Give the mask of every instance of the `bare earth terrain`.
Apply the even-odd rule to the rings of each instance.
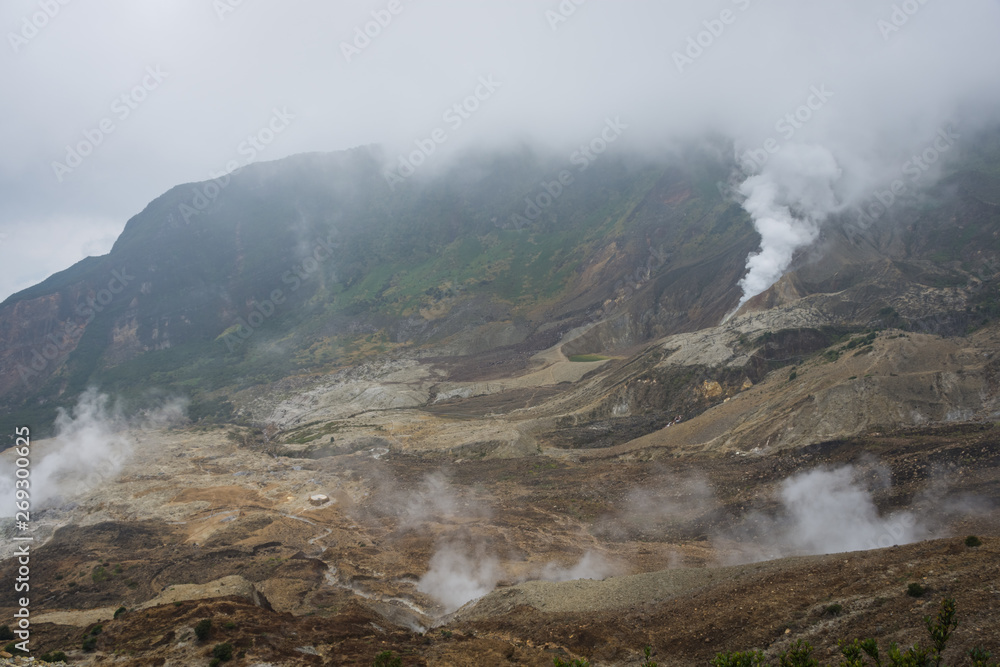
[[[661,665],[706,664],[717,651],[759,648],[775,654],[798,638],[812,642],[821,660],[835,660],[836,640],[869,635],[903,644],[925,639],[921,621],[946,596],[957,598],[960,624],[953,643],[954,655],[976,644],[1000,650],[1000,529],[995,508],[1000,496],[1000,429],[992,421],[997,398],[992,362],[997,332],[986,330],[966,339],[881,331],[861,354],[805,355],[796,366],[752,376],[747,336],[776,325],[749,317],[735,328],[666,338],[626,358],[573,363],[557,348],[536,356],[525,372],[506,378],[455,381],[462,362],[397,360],[348,370],[294,391],[280,387],[243,398],[247,409],[280,426],[272,442],[249,447],[245,429],[218,427],[133,430],[127,437],[131,451],[122,469],[35,516],[35,537],[46,542],[32,555],[32,624],[35,649],[66,651],[75,665],[207,665],[215,643],[231,642],[237,665],[369,665],[382,650],[393,650],[408,665],[551,665],[554,657],[586,657],[596,665],[637,665],[647,644]],[[642,414],[635,406],[652,402],[682,421]],[[204,618],[213,621],[211,638],[199,642],[192,627]],[[95,652],[81,650],[82,639],[99,623]],[[8,618],[15,609],[11,591],[2,591],[0,611]],[[7,558],[0,569],[4,581],[12,578],[16,562]],[[906,594],[915,581],[927,589],[919,599]],[[54,441],[34,443],[39,461]],[[982,546],[965,546],[969,534],[979,535]]]

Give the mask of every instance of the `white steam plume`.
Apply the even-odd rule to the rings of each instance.
[[[749,177],[739,187],[739,193],[744,197],[743,208],[752,216],[755,227],[761,237],[760,250],[747,259],[747,274],[739,283],[744,293],[736,310],[753,297],[763,292],[777,282],[790,265],[796,251],[812,243],[818,237],[820,225],[826,217],[837,209],[837,200],[833,187],[842,172],[829,149],[816,145],[792,144],[784,147],[765,164],[761,173]]]
[[[36,448],[36,441],[32,441],[30,456],[30,479],[31,507],[35,511],[57,506],[117,476],[133,450],[125,432],[128,427],[149,428],[162,427],[184,416],[184,402],[175,400],[168,401],[161,409],[144,412],[139,419],[130,421],[125,419],[116,405],[112,405],[109,397],[92,388],[81,394],[75,407],[70,411],[59,408],[55,422],[56,437]],[[14,479],[12,471],[4,471],[0,476],[0,499],[14,499]],[[0,504],[0,516],[14,516],[13,500]]]
[[[503,571],[497,558],[487,552],[484,546],[473,547],[451,543],[447,543],[440,546],[430,560],[428,572],[423,575],[417,585],[417,590],[430,596],[440,603],[449,614],[468,602],[490,593],[503,575]]]
[[[745,527],[716,538],[714,542],[725,551],[736,550],[736,555],[724,559],[727,563],[750,562],[798,555],[823,554],[864,550],[910,543],[929,537],[929,530],[913,512],[901,512],[881,516],[874,502],[872,493],[857,481],[857,469],[853,466],[844,466],[836,469],[819,468],[792,476],[780,484],[779,495],[782,507],[777,516],[749,515]]]
[[[567,568],[551,563],[545,565],[540,574],[539,578],[546,581],[559,582],[583,579],[601,580],[621,573],[621,568],[602,554],[592,551],[587,551],[575,565]]]

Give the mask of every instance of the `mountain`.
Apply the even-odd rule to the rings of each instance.
[[[374,147],[337,153],[302,155],[249,167],[214,181],[176,186],[132,218],[108,255],[84,261],[0,303],[0,398],[5,422],[49,423],[57,406],[70,404],[89,384],[141,400],[140,387],[189,397],[194,419],[232,420],[234,394],[292,377],[315,377],[374,358],[448,357],[492,375],[524,371],[531,356],[583,326],[566,348],[569,353],[628,354],[649,341],[718,325],[739,300],[738,280],[758,239],[746,213],[727,197],[724,185],[734,165],[692,149],[658,161],[608,156],[582,166],[525,150],[503,154],[470,154],[443,172],[389,184],[381,172],[382,157]],[[937,182],[876,219],[847,212],[829,222],[818,245],[803,254],[779,283],[746,305],[740,313],[786,313],[769,327],[817,330],[789,343],[788,333],[747,352],[755,365],[737,380],[755,382],[786,353],[800,356],[829,346],[853,330],[895,328],[945,335],[957,335],[996,316],[998,142],[995,131],[968,141]]]
[[[997,644],[1000,619],[989,589],[998,546],[1000,367],[1000,130],[969,138],[925,185],[880,210],[878,190],[862,210],[841,210],[774,286],[741,305],[740,278],[760,239],[747,213],[732,199],[727,146],[691,148],[659,159],[604,155],[586,166],[530,151],[468,154],[443,171],[416,174],[389,187],[378,148],[305,155],[251,166],[220,180],[174,187],[130,220],[108,256],[87,259],[0,304],[0,396],[6,433],[32,425],[33,646],[67,652],[79,664],[205,663],[218,645],[229,644],[238,664],[368,664],[385,650],[397,651],[410,664],[546,664],[583,655],[603,664],[635,664],[647,644],[661,662],[705,663],[718,651],[760,647],[775,655],[804,638],[825,662],[837,660],[837,640],[873,635],[884,643],[922,640],[918,618],[955,596],[967,633],[955,633],[953,652]],[[17,577],[13,539],[0,544],[0,575]],[[0,593],[0,611],[15,613],[23,602]],[[58,408],[57,437],[42,439]],[[0,531],[15,537],[15,523],[5,518]],[[185,402],[188,420],[170,421]],[[13,470],[16,449],[0,452]],[[209,640],[195,640],[207,619]]]

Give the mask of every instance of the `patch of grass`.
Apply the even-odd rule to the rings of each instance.
[[[100,583],[108,579],[109,575],[107,571],[104,566],[100,565],[94,568],[91,574],[91,578],[94,583]]]
[[[54,651],[43,654],[39,659],[44,662],[54,663],[59,662],[67,662],[68,658],[66,654],[62,651]]]
[[[402,667],[402,662],[401,658],[395,656],[392,651],[383,651],[377,655],[372,664],[372,667]]]

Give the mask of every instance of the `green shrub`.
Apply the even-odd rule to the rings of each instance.
[[[126,607],[122,606],[123,607],[120,607],[114,612],[113,619],[116,619],[127,612],[127,611]]]
[[[90,636],[97,636],[103,632],[103,626],[100,624],[96,624],[98,625],[93,626],[89,632]]]
[[[16,638],[14,634],[8,625],[3,625],[0,629],[0,641],[6,641],[11,640]]]
[[[554,657],[554,667],[590,667],[590,663],[584,659],[575,659],[570,662],[566,662],[557,657]]]
[[[761,651],[745,651],[747,652],[718,653],[712,661],[712,667],[766,667],[764,655]]]
[[[844,658],[839,667],[867,667],[869,658],[875,666],[900,667],[939,667],[943,664],[943,656],[947,643],[957,626],[955,600],[946,598],[942,601],[936,620],[925,616],[924,621],[932,644],[931,648],[924,648],[917,644],[903,651],[893,643],[885,656],[881,655],[877,641],[871,638],[856,639],[852,642],[838,642]],[[713,667],[774,667],[774,663],[767,663],[763,653],[757,650],[739,653],[718,653],[712,663]],[[800,640],[792,645],[789,650],[779,656],[779,667],[819,667],[819,663],[811,657],[812,646]],[[990,653],[980,648],[974,648],[968,653],[972,667],[997,667],[997,663],[989,663]]]
[[[211,635],[211,619],[203,619],[196,624],[194,628],[195,634],[199,641],[204,641]]]
[[[798,371],[792,370],[788,378],[789,381],[794,381],[797,377],[797,372]]]
[[[236,628],[236,623],[232,621],[226,621],[228,622],[224,623],[224,628],[228,629],[232,629]]]
[[[40,656],[40,660],[44,662],[54,663],[59,662],[67,662],[68,659],[65,653],[61,651],[53,651]]]
[[[233,655],[233,645],[227,642],[218,644],[214,647],[212,653],[213,657],[221,662],[223,662],[231,660]]]
[[[9,642],[4,648],[5,651],[15,656],[28,656],[30,653],[18,649],[15,642]]]
[[[919,597],[923,596],[926,590],[921,584],[915,582],[909,584],[907,588],[907,595],[914,597]]]
[[[393,651],[384,651],[378,655],[377,655],[372,664],[372,667],[402,667],[402,662],[401,658],[394,656]]]
[[[979,647],[970,650],[969,655],[972,667],[996,667],[998,663],[990,663],[991,653]]]
[[[965,545],[972,548],[981,546],[982,542],[977,536],[971,535],[965,539]]]
[[[82,643],[82,650],[89,652],[96,649],[97,641],[96,637],[92,636],[87,636]]]
[[[842,605],[838,603],[835,603],[828,605],[824,608],[824,612],[826,615],[835,616],[839,615],[842,611]]]
[[[108,579],[108,575],[107,571],[104,566],[99,565],[94,568],[91,574],[92,581],[95,583],[100,583]]]
[[[640,667],[658,667],[657,663],[651,660],[652,649],[649,645],[644,648],[644,657],[645,659],[643,663],[641,663]]]

